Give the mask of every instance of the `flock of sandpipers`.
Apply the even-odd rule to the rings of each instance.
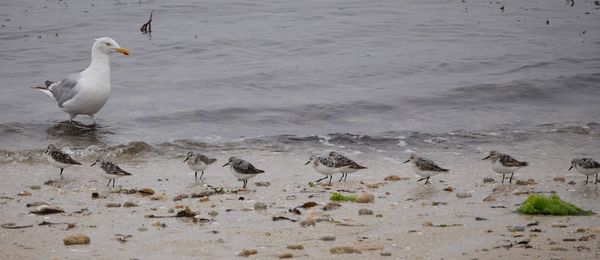
[[[334,174],[341,173],[339,181],[346,180],[348,174],[366,168],[344,155],[335,151],[332,151],[325,155],[313,154],[305,165],[310,164],[315,171],[326,176],[315,181],[319,182],[328,178],[330,186]],[[482,160],[491,160],[491,169],[502,175],[502,184],[506,175],[510,174],[509,183],[512,183],[513,174],[521,168],[527,166],[528,162],[516,160],[509,155],[492,151]],[[449,170],[441,167],[431,160],[412,153],[404,163],[410,162],[415,173],[422,177],[418,181],[425,180],[425,184],[429,183],[430,178],[440,173],[450,172]],[[243,188],[245,188],[249,179],[265,172],[257,168],[249,162],[235,157],[230,157],[223,167],[229,166],[231,172],[238,180],[243,182]],[[60,174],[62,177],[63,170],[73,165],[82,165],[68,154],[50,144],[46,152],[48,161],[54,166],[60,169]],[[200,180],[203,178],[204,173],[217,159],[198,153],[188,152],[183,162],[187,162],[189,168],[195,172],[195,179],[198,179],[198,172],[201,172]],[[580,173],[586,176],[586,184],[588,184],[589,176],[595,176],[595,183],[598,184],[598,174],[600,170],[600,163],[590,158],[576,158],[571,161],[569,171],[574,168]],[[116,178],[133,175],[122,169],[102,154],[91,166],[98,164],[103,171],[102,176],[109,179],[107,186],[112,182],[114,187]]]

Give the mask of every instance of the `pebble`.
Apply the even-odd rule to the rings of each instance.
[[[119,203],[109,203],[105,205],[107,206],[106,207],[112,208],[121,207],[121,204]]]
[[[457,194],[456,192],[456,197],[459,198],[463,199],[464,198],[468,198],[472,197],[472,194],[468,192],[458,192]]]
[[[123,203],[123,207],[127,208],[134,207],[138,207],[138,204],[135,203],[130,201],[126,201],[128,202]]]
[[[30,211],[30,213],[38,215],[43,215],[60,213],[64,213],[64,211],[62,208],[54,206],[45,205],[41,205],[34,208],[34,209]]]
[[[406,177],[401,177],[397,175],[390,175],[386,177],[385,176],[384,181],[396,181],[407,180],[410,178]]]
[[[359,254],[363,253],[360,250],[353,247],[343,246],[345,247],[333,247],[330,249],[330,253],[333,254],[351,254],[355,253]]]
[[[514,226],[510,227],[509,231],[512,232],[522,232],[526,229],[525,228],[524,226]]]
[[[391,256],[392,254],[392,253],[388,251],[383,251],[385,252],[381,252],[380,255],[383,256]]]
[[[90,244],[90,239],[88,236],[81,234],[75,234],[77,235],[72,235],[64,238],[63,241],[64,245],[75,245]]]
[[[41,188],[41,186],[39,185],[33,185],[29,187],[31,190],[40,190]]]
[[[336,236],[332,235],[324,235],[326,236],[322,236],[320,239],[320,240],[325,241],[334,241],[336,240]]]
[[[291,244],[287,246],[287,249],[298,250],[304,250],[304,246],[301,244]]]
[[[357,203],[370,203],[374,202],[374,195],[370,193],[364,193],[360,195],[359,195],[356,200]]]
[[[293,254],[289,253],[282,253],[284,254],[280,254],[279,257],[280,259],[293,258]]]
[[[270,182],[255,182],[255,185],[259,187],[267,187],[271,185]]]
[[[91,197],[94,198],[99,198],[99,193],[97,192],[92,192],[92,193]]]
[[[484,202],[495,202],[496,200],[496,198],[490,195],[483,199]]]
[[[156,192],[153,189],[149,188],[144,188],[139,190],[138,191],[138,192],[145,196],[152,195]]]
[[[237,255],[246,257],[257,254],[257,250],[251,249],[244,249]]]
[[[209,212],[208,211],[208,215],[212,217],[216,217],[218,214],[218,212],[214,210],[213,210]]]
[[[493,183],[496,181],[492,178],[486,177],[487,178],[483,178],[483,183]]]
[[[266,210],[267,208],[267,204],[262,202],[256,202],[254,205],[254,209],[257,210]]]
[[[372,210],[363,208],[364,209],[360,209],[358,213],[360,215],[372,215],[375,213]]]

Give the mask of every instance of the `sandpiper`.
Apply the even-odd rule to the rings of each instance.
[[[509,183],[512,183],[512,179],[515,172],[519,169],[523,167],[528,166],[528,162],[523,161],[519,161],[515,159],[509,155],[500,153],[496,151],[490,151],[489,155],[482,159],[483,160],[491,159],[491,166],[494,171],[498,173],[503,175],[502,182],[503,183],[506,174],[511,174],[510,178]]]
[[[433,162],[433,161],[423,157],[418,156],[415,154],[411,154],[408,160],[403,163],[411,162],[413,169],[415,173],[422,177],[419,181],[425,180],[425,184],[429,183],[430,177],[434,176],[440,173],[447,172],[450,170],[439,167],[436,163]]]
[[[224,167],[229,165],[231,173],[238,178],[238,181],[243,181],[243,189],[245,189],[248,181],[248,179],[252,178],[259,174],[264,173],[264,171],[256,168],[249,162],[235,157],[230,157],[227,163],[222,166]]]
[[[316,181],[317,183],[329,177],[329,185],[331,185],[332,175],[336,173],[337,173],[335,166],[336,165],[336,161],[332,158],[326,156],[318,155],[315,154],[310,157],[308,162],[304,164],[307,165],[310,163],[314,170],[319,173],[324,175],[326,176]]]
[[[217,161],[217,159],[208,157],[208,156],[202,154],[196,153],[190,151],[190,152],[187,153],[187,157],[186,158],[183,162],[187,162],[188,165],[190,169],[195,171],[195,178],[197,181],[197,175],[198,171],[201,171],[201,175],[200,179],[204,178],[203,177],[204,171],[205,170],[212,164]]]
[[[367,169],[367,167],[362,166],[357,163],[344,155],[341,154],[335,151],[331,151],[329,154],[329,158],[333,159],[335,161],[335,165],[336,171],[337,172],[341,173],[342,175],[338,182],[340,182],[343,178],[345,182],[346,181],[347,175],[348,173],[352,173],[362,169]]]
[[[108,187],[112,180],[113,186],[114,188],[115,184],[115,179],[123,177],[132,175],[132,174],[123,170],[118,166],[114,163],[110,161],[107,159],[100,157],[91,165],[91,167],[99,163],[101,168],[104,172],[104,173],[100,175],[110,180],[106,186]]]
[[[586,176],[586,184],[588,184],[589,176],[595,175],[595,184],[599,183],[598,182],[598,174],[600,171],[600,163],[596,161],[593,160],[593,158],[576,158],[572,160],[570,168],[568,169],[569,171],[573,168],[574,168],[580,173]]]
[[[63,152],[52,144],[49,144],[45,153],[46,153],[46,157],[49,162],[54,166],[60,169],[60,174],[62,177],[63,170],[73,165],[80,165],[82,164],[78,162],[73,159],[70,155]]]

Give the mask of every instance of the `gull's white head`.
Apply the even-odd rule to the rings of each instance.
[[[112,53],[113,52],[117,52],[121,53],[126,56],[130,55],[128,49],[120,47],[118,43],[111,38],[107,37],[101,37],[103,38],[99,38],[95,39],[95,41],[93,45],[93,51],[97,51],[101,53],[108,54]]]

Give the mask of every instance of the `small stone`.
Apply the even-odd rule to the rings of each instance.
[[[534,179],[528,179],[527,181],[523,180],[518,180],[516,181],[516,185],[533,185],[537,184]]]
[[[396,181],[407,180],[410,178],[406,177],[402,177],[395,175],[390,175],[386,177],[385,176],[384,181]]]
[[[165,193],[161,193],[159,194],[155,194],[151,196],[150,195],[150,200],[161,201],[166,200],[167,198],[166,194]]]
[[[496,200],[496,198],[490,195],[483,199],[484,202],[495,202]]]
[[[145,196],[153,195],[156,192],[153,189],[149,188],[144,188],[137,191],[142,195]]]
[[[125,208],[138,207],[138,204],[135,203],[130,201],[126,201],[128,202],[123,203],[123,207]]]
[[[208,211],[208,215],[214,218],[215,217],[218,215],[218,212],[214,210],[213,210],[209,212]]]
[[[362,252],[360,250],[353,247],[350,247],[346,246],[344,247],[333,247],[330,249],[330,253],[333,254],[352,254],[356,253],[357,254],[361,254]]]
[[[92,197],[94,199],[99,198],[99,193],[97,192],[92,192],[91,198]]]
[[[263,182],[255,182],[255,185],[259,187],[267,187],[271,185],[270,182],[266,182],[267,181]]]
[[[182,194],[175,196],[173,199],[173,201],[181,201],[182,199],[189,198],[189,195],[187,194]]]
[[[376,214],[375,217],[382,218],[383,216],[383,214]]]
[[[37,207],[43,205],[48,205],[48,203],[41,201],[37,201],[35,202],[28,203],[27,202],[26,207]]]
[[[369,183],[365,185],[368,186],[366,187],[373,189],[377,189],[379,187],[379,183]]]
[[[68,223],[70,224],[67,224],[67,229],[71,229],[76,227],[76,224],[72,223]]]
[[[575,231],[578,233],[582,233],[586,232],[586,229],[584,228],[579,228]]]
[[[359,195],[356,200],[357,203],[370,203],[374,202],[374,195],[369,193],[364,193],[360,195]]]
[[[324,235],[326,236],[322,236],[320,239],[320,240],[325,241],[334,241],[336,240],[336,236],[332,235]]]
[[[40,190],[41,188],[41,186],[39,185],[33,185],[29,187],[31,190]]]
[[[121,204],[119,203],[109,203],[105,205],[107,206],[105,207],[112,208],[121,207]]]
[[[335,202],[331,202],[327,203],[325,207],[322,209],[326,211],[329,210],[333,210],[341,207],[342,205],[342,204]]]
[[[316,226],[316,218],[312,217],[310,217],[300,222],[301,227],[314,226]]]
[[[454,190],[454,188],[452,187],[448,187],[442,190],[449,192],[453,192]]]
[[[90,239],[88,236],[81,234],[75,234],[77,235],[72,235],[64,238],[63,241],[64,245],[77,245],[90,244]]]
[[[309,202],[304,203],[301,207],[305,209],[314,207],[318,205],[317,203],[313,201],[309,201]]]
[[[480,221],[489,220],[486,218],[480,217],[476,217],[475,219],[476,221]]]
[[[511,226],[509,229],[510,232],[521,232],[525,231],[525,227],[523,226]]]
[[[301,244],[291,244],[287,246],[287,249],[298,250],[304,250],[304,246]]]
[[[286,195],[286,200],[293,200],[297,199],[297,196],[295,195],[288,195],[287,197]]]
[[[496,181],[492,178],[486,177],[487,178],[483,178],[483,183],[493,183]]]
[[[392,253],[388,251],[383,251],[385,252],[382,252],[381,251],[380,256],[391,256],[392,254]]]
[[[257,254],[257,250],[251,249],[244,249],[237,255],[246,257]]]
[[[557,177],[553,177],[553,181],[558,182],[565,182],[565,177],[561,176],[555,176]]]
[[[31,196],[31,193],[27,191],[24,191],[19,193],[18,192],[18,196]]]
[[[201,197],[199,201],[204,203],[210,201],[209,197],[208,196],[204,196],[202,197]]]
[[[267,204],[262,202],[256,202],[254,205],[254,210],[266,210],[267,208]]]
[[[472,197],[472,194],[468,192],[457,192],[456,195],[456,197],[461,199],[465,198],[469,198]]]
[[[284,254],[280,254],[279,257],[281,259],[293,258],[293,254],[289,253],[282,253]]]
[[[575,181],[571,181],[567,183],[570,185],[576,185],[576,182]]]
[[[358,213],[360,215],[372,215],[375,213],[372,210],[363,208],[364,209],[360,209]]]
[[[30,213],[38,215],[43,215],[60,213],[64,213],[64,210],[61,208],[54,206],[45,205],[41,205],[34,208],[34,209],[30,211]]]

